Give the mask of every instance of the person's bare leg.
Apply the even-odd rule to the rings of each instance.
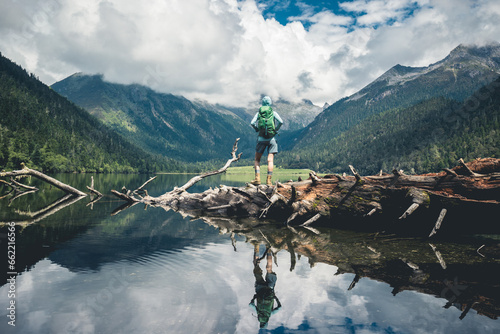
[[[260,185],[260,162],[262,155],[262,153],[256,152],[255,155],[254,165],[255,173],[255,178],[251,183],[255,185]]]
[[[267,273],[272,273],[272,254],[271,250],[268,250],[267,253],[267,262],[266,267]]]
[[[254,167],[256,170],[260,170],[260,162],[262,155],[262,153],[256,152],[255,155]]]
[[[274,155],[275,155],[274,153],[270,153],[269,155],[268,153],[268,159],[267,157],[268,163],[268,172],[272,173],[274,168]]]
[[[254,247],[254,256],[253,261],[254,265],[258,265],[259,261],[260,257],[259,259],[259,250],[260,246],[259,244],[255,244]]]
[[[272,185],[272,180],[271,182],[274,166],[274,153],[269,153],[268,156],[267,160],[268,164],[267,178],[266,183],[268,185]]]

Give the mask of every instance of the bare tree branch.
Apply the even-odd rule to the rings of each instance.
[[[204,178],[222,173],[226,171],[231,164],[232,163],[239,160],[241,156],[242,152],[237,156],[236,157],[236,152],[238,148],[238,142],[241,138],[237,138],[233,146],[231,154],[232,157],[226,163],[223,167],[215,171],[208,172],[204,174],[196,176],[191,179],[185,184],[181,187],[177,188],[175,188],[173,192],[180,193],[184,191],[185,191]]]
[[[68,193],[78,196],[86,196],[88,195],[81,191],[63,183],[45,174],[27,167],[22,164],[23,169],[10,172],[0,172],[0,177],[10,176],[14,177],[19,176],[29,175],[34,176]]]

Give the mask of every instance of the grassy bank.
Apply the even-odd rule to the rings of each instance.
[[[308,179],[310,170],[308,169],[287,169],[283,168],[275,167],[273,171],[273,184],[277,181],[282,182],[286,182],[290,180],[296,181],[300,177],[303,179]],[[246,182],[250,182],[254,177],[254,166],[240,166],[238,167],[229,167],[224,176],[224,178],[229,181]],[[264,183],[267,172],[267,165],[261,165],[261,179]]]
[[[229,167],[226,172],[217,176],[220,180],[221,184],[230,184],[238,186],[242,186],[246,183],[254,179],[254,166],[239,166],[237,167]],[[278,182],[286,182],[290,180],[297,181],[299,177],[306,180],[309,176],[310,169],[288,169],[275,167],[273,171],[273,183]],[[265,182],[267,171],[267,165],[261,165],[261,178],[262,182]],[[198,173],[156,173],[159,174],[200,174]]]
[[[305,175],[308,177],[310,170],[308,169],[288,169],[277,167],[275,167],[273,171],[273,175]],[[226,173],[229,174],[254,174],[254,166],[240,166],[238,167],[229,167]],[[267,173],[267,165],[261,165],[261,173]]]

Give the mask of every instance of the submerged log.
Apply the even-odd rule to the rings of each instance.
[[[21,165],[22,169],[9,172],[0,172],[0,177],[10,177],[11,179],[10,183],[0,179],[0,182],[13,188],[14,196],[9,199],[9,205],[16,199],[27,194],[39,191],[36,187],[27,186],[12,179],[16,177],[33,176],[63,191],[67,194],[36,212],[16,210],[18,215],[29,217],[25,220],[21,221],[14,221],[8,222],[20,226],[24,227],[38,222],[66,207],[69,206],[87,196],[87,194],[41,172],[29,168],[22,164]],[[101,194],[93,188],[93,177],[91,188],[88,189],[94,193]],[[4,226],[8,223],[0,221],[0,227]],[[18,186],[20,188],[26,189],[26,191],[17,191]]]
[[[137,199],[131,191],[125,194],[112,191],[115,195],[129,202],[140,202],[145,204],[174,210],[193,217],[252,217],[271,220],[288,225],[347,227],[352,229],[399,230],[411,230],[416,226],[426,237],[433,228],[438,229],[444,219],[443,208],[447,219],[454,222],[444,224],[444,229],[462,231],[464,227],[478,227],[500,231],[496,218],[500,213],[500,159],[479,159],[439,173],[420,175],[408,175],[396,170],[391,174],[361,177],[353,167],[349,166],[354,176],[340,175],[328,175],[322,178],[312,171],[308,180],[297,182],[278,183],[274,186],[248,184],[244,187],[232,187],[222,186],[199,193],[188,193],[187,189],[202,178],[224,172],[232,162],[240,158],[235,155],[238,139],[233,146],[232,157],[222,169],[193,178],[183,186],[158,197],[145,196]],[[439,223],[434,226],[437,218]]]

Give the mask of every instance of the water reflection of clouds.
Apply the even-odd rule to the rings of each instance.
[[[337,312],[337,316],[330,311],[342,309],[336,302],[329,299],[327,288],[343,285],[348,286],[349,281],[341,276],[333,276],[337,268],[318,263],[314,268],[310,269],[305,257],[298,261],[295,271],[289,272],[290,262],[289,254],[282,251],[278,253],[278,267],[272,266],[278,277],[275,290],[283,306],[280,310],[270,318],[268,330],[283,326],[290,329],[298,329],[303,323],[309,313],[313,308],[315,313],[314,318],[324,317],[329,318],[334,317],[343,322],[343,315]],[[240,309],[238,322],[236,328],[238,333],[249,333],[256,332],[258,328],[258,321],[248,304],[253,294],[253,282],[251,256],[251,250],[246,244],[243,250],[239,248],[239,253],[246,252],[243,256],[239,255],[237,261],[234,260],[235,255],[225,251],[219,256],[227,257],[233,272],[240,277],[228,279],[227,283],[238,298],[237,304]]]
[[[96,272],[72,272],[47,260],[39,261],[34,268],[18,277],[18,325],[15,329],[17,333],[64,333],[74,329],[81,333],[130,333],[145,332],[206,333],[257,333],[259,325],[248,304],[254,293],[252,246],[241,242],[237,244],[238,252],[234,252],[229,242],[221,244],[207,244],[203,248],[189,247],[177,252],[157,252],[138,262],[123,261],[105,264]],[[284,307],[270,318],[268,329],[277,331],[286,329],[292,331],[309,326],[311,332],[362,333],[400,332],[411,333],[485,333],[498,331],[500,324],[485,317],[474,316],[473,312],[462,321],[458,319],[461,312],[453,308],[444,309],[445,299],[406,290],[393,297],[391,287],[384,283],[362,278],[351,291],[347,290],[354,274],[335,275],[336,267],[318,263],[311,269],[306,256],[297,261],[295,270],[290,272],[290,255],[282,250],[278,254],[278,266],[273,268],[277,275],[276,294]],[[6,285],[0,288],[0,307],[6,307]],[[0,323],[0,333],[13,332],[4,321]]]
[[[325,264],[317,264],[311,269],[305,257],[296,263],[296,269],[301,275],[289,272],[289,255],[283,251],[277,254],[279,267],[275,269],[278,276],[276,291],[284,307],[271,318],[268,329],[285,328],[291,330],[297,330],[307,324],[312,332],[361,333],[384,333],[389,331],[411,333],[477,333],[497,332],[500,325],[495,321],[485,317],[472,317],[458,320],[461,311],[443,308],[446,300],[412,291],[403,291],[393,297],[391,287],[386,284],[365,278],[361,279],[352,291],[347,290],[354,276],[349,274],[335,276],[336,268]],[[241,316],[237,328],[240,333],[256,332],[257,321],[247,313],[240,311]],[[243,306],[247,303],[245,296],[240,296],[238,304]]]
[[[202,331],[207,333],[216,332],[221,322],[227,324],[227,320],[220,310],[225,310],[231,297],[226,294],[221,296],[220,292],[226,290],[218,276],[217,270],[221,259],[217,259],[212,251],[213,246],[201,249],[193,248],[185,249],[177,253],[163,254],[171,259],[163,259],[164,267],[157,267],[153,270],[148,270],[148,277],[146,281],[138,286],[134,283],[132,288],[128,290],[128,299],[137,311],[130,315],[134,324],[140,324],[140,328],[150,332],[195,333]],[[233,312],[237,311],[236,307],[233,307]],[[229,320],[234,321],[235,315]]]
[[[65,289],[65,283],[70,282],[78,275],[47,260],[42,260],[33,267],[30,272],[25,272],[17,276],[16,285],[16,327],[7,326],[6,322],[0,321],[0,332],[5,333],[50,333],[50,327],[51,319],[55,311],[54,306],[59,309],[62,303],[57,300],[56,291],[60,289]],[[0,305],[1,309],[6,309],[8,300],[2,298],[7,295],[6,284],[0,290]]]

